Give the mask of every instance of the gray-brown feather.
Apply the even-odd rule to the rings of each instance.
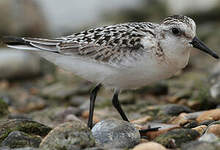
[[[72,35],[50,40],[48,39],[24,38],[24,40],[28,41],[33,46],[43,50],[49,50],[59,52],[60,54],[77,56],[77,55],[94,59],[98,61],[104,62],[111,63],[111,62],[118,63],[122,60],[122,57],[130,57],[136,60],[136,56],[141,55],[144,51],[144,47],[141,43],[141,39],[148,34],[155,36],[153,30],[156,26],[155,24],[143,22],[144,23],[133,23],[121,24],[96,28],[83,31]]]

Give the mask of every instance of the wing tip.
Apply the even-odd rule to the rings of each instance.
[[[25,41],[26,40],[22,40],[24,39],[20,37],[8,36],[3,36],[2,38],[1,36],[1,41],[6,44],[9,45],[27,45],[30,43]]]

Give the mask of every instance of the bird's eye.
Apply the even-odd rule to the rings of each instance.
[[[177,36],[181,35],[181,33],[180,29],[176,28],[172,28],[172,33],[175,35],[179,35]]]

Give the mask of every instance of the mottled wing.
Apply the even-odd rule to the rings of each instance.
[[[59,44],[60,53],[67,55],[74,55],[74,56],[78,55],[90,58],[99,62],[111,64],[116,64],[121,63],[123,59],[130,60],[135,60],[142,55],[144,51],[144,47],[141,41],[143,37],[149,35],[154,36],[153,29],[154,28],[153,24],[147,23],[130,23],[128,24],[121,24],[117,25],[109,26],[93,29],[88,30],[62,38],[64,41]]]
[[[9,47],[21,49],[34,50],[41,50],[59,53],[59,54],[63,55],[76,56],[85,57],[83,58],[94,60],[100,63],[105,63],[113,65],[118,64],[122,65],[124,60],[129,61],[139,60],[138,59],[146,50],[144,46],[146,43],[143,44],[143,41],[144,38],[148,37],[148,39],[152,39],[155,35],[154,32],[155,24],[143,22],[144,23],[135,23],[119,24],[110,26],[106,26],[87,30],[68,36],[55,39],[50,39],[28,38],[21,38],[9,37],[5,38],[5,42]],[[145,43],[150,41],[144,41]]]

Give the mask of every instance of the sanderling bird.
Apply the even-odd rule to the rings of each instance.
[[[134,89],[155,82],[159,80],[168,78],[186,66],[189,60],[190,52],[191,50],[196,48],[211,55],[218,60],[219,56],[211,50],[202,42],[196,37],[196,24],[192,19],[186,16],[178,15],[166,17],[160,24],[148,22],[138,22],[119,24],[90,29],[77,33],[71,35],[53,39],[32,38],[26,37],[21,38],[7,37],[4,40],[7,45],[11,48],[36,51],[42,57],[62,68],[74,73],[79,76],[96,84],[96,86],[91,92],[88,125],[91,129],[93,125],[93,115],[96,96],[101,86],[109,87],[114,89],[114,94],[112,100],[113,105],[120,114],[123,120],[129,121],[122,109],[118,100],[119,91],[126,89]]]

